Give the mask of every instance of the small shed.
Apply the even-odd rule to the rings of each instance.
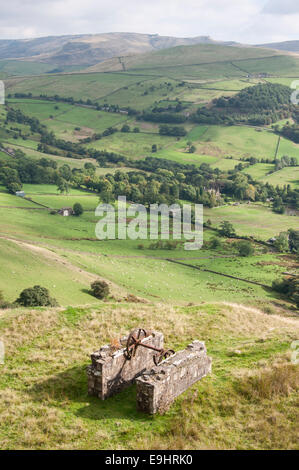
[[[58,211],[58,215],[59,214],[63,216],[70,216],[74,214],[74,212],[72,208],[68,207],[66,208],[62,208]]]
[[[23,191],[16,191],[15,195],[19,197],[23,197],[24,199],[25,195],[25,192]]]

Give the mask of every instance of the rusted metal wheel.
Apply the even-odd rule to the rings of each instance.
[[[168,350],[164,350],[157,354],[153,356],[153,359],[156,366],[158,366],[162,361],[175,354],[175,351],[170,349]]]
[[[140,328],[140,329],[133,330],[129,335],[127,341],[125,355],[127,360],[130,360],[135,356],[136,352],[138,346],[142,340],[143,339],[148,336],[148,335],[145,329]]]

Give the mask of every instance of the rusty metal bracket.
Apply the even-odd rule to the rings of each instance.
[[[162,348],[157,348],[151,345],[143,343],[143,339],[149,336],[148,332],[145,329],[141,328],[140,329],[134,330],[129,334],[126,345],[125,356],[127,360],[131,360],[135,355],[138,347],[141,346],[145,348],[150,349],[156,352],[156,353],[153,357],[154,364],[157,365],[161,363],[165,359],[176,353],[170,349],[166,350]]]

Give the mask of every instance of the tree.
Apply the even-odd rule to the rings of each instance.
[[[228,237],[233,238],[236,236],[236,233],[234,228],[232,224],[228,221],[224,221],[222,222],[221,222],[219,231],[220,235]]]
[[[73,206],[74,215],[77,216],[78,216],[82,215],[84,211],[82,205],[79,203],[75,203]]]
[[[288,251],[289,247],[288,234],[286,233],[281,232],[274,242],[274,245],[276,249],[280,252],[284,252]]]
[[[286,278],[282,280],[277,280],[273,281],[272,286],[272,288],[276,291],[285,295],[291,299],[292,301],[296,302],[297,307],[299,307],[299,279],[296,277],[292,278]]]
[[[19,304],[26,307],[45,306],[52,306],[50,307],[59,306],[56,300],[50,296],[49,290],[45,288],[38,285],[34,286],[35,287],[25,289],[22,291],[19,297],[15,302]]]
[[[274,199],[272,209],[273,207],[273,211],[277,213],[282,214],[286,211],[285,210],[282,199],[281,197],[278,197]]]
[[[291,252],[298,253],[299,251],[299,230],[290,229],[288,232],[289,234],[289,248]]]
[[[103,299],[108,297],[109,293],[109,286],[107,282],[99,280],[95,280],[91,285],[91,292],[93,296],[99,299]]]
[[[152,153],[156,153],[157,151],[157,146],[158,145],[154,144],[152,146]]]
[[[254,253],[254,248],[252,244],[248,241],[242,241],[236,244],[240,256],[245,257],[252,256]]]
[[[130,126],[126,124],[124,124],[121,129],[121,132],[127,133],[130,132]]]
[[[67,181],[62,178],[59,178],[57,182],[57,190],[62,194],[68,194],[69,190],[69,185]]]
[[[210,248],[213,249],[217,249],[221,248],[222,244],[220,239],[216,237],[215,237],[211,239],[210,244]]]
[[[196,147],[193,145],[192,141],[187,141],[187,149],[188,153],[194,153],[196,151]]]
[[[6,184],[6,187],[9,192],[9,193],[14,194],[22,189],[22,183],[16,182],[10,182]]]

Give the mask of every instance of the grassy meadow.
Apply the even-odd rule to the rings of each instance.
[[[6,362],[1,368],[0,387],[0,445],[2,449],[196,449],[297,449],[298,397],[295,392],[298,387],[297,366],[290,363],[290,343],[299,336],[297,320],[234,304],[202,303],[187,307],[172,307],[160,304],[112,303],[85,308],[31,309],[0,313],[0,335],[6,346]],[[88,355],[99,347],[139,325],[164,331],[166,344],[176,350],[182,349],[195,338],[205,340],[209,354],[213,359],[213,373],[197,383],[179,397],[165,415],[149,416],[136,412],[136,394],[134,386],[105,401],[87,395],[86,367],[89,362]]]

